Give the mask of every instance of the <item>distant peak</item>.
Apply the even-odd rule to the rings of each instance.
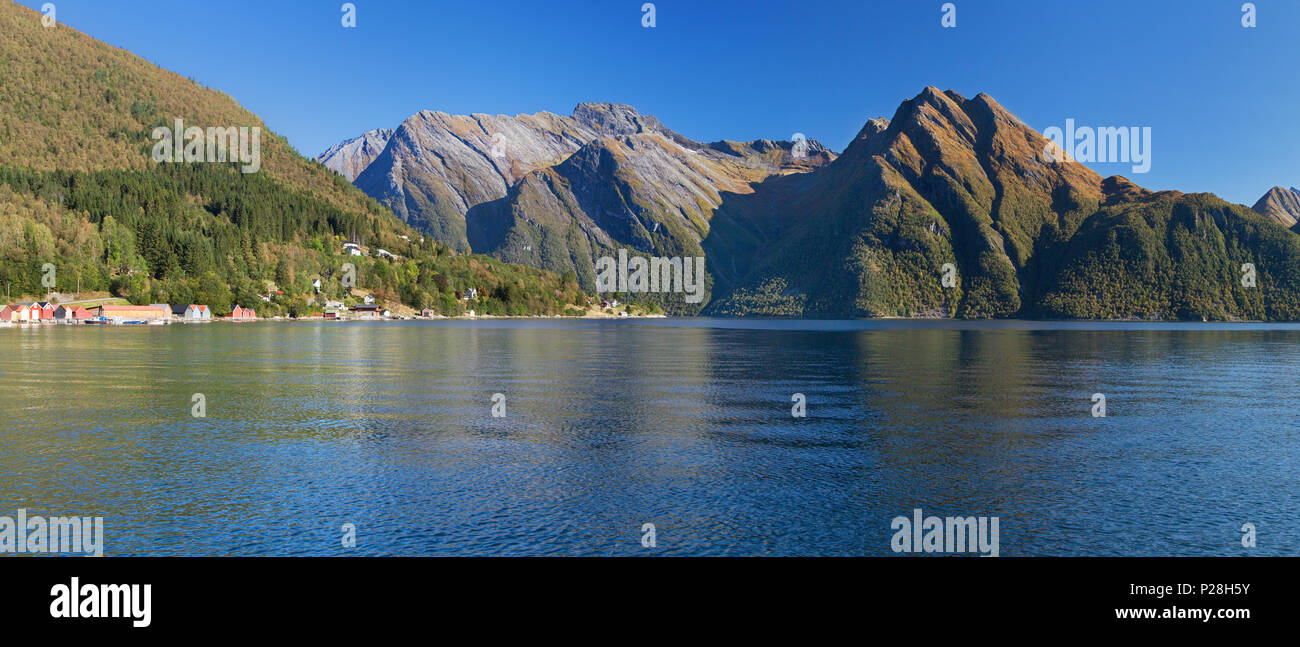
[[[944,92],[940,90],[935,86],[926,86],[915,98],[936,99],[940,97],[945,96]]]
[[[573,116],[595,112],[600,113],[623,114],[628,114],[639,115],[639,112],[633,107],[626,104],[611,102],[581,102],[574,109]]]
[[[630,121],[640,118],[640,114],[634,107],[625,104],[608,102],[584,102],[578,104],[574,109],[572,117],[583,121],[607,121],[611,120]]]

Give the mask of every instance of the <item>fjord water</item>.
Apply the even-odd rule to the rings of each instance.
[[[103,516],[107,555],[890,555],[891,519],[921,507],[928,516],[999,516],[1001,555],[1294,555],[1300,548],[1300,429],[1293,384],[1300,367],[1300,326],[987,322],[672,320],[615,321],[500,320],[368,323],[272,323],[126,327],[52,326],[0,329],[0,516],[26,508],[29,514]],[[642,523],[656,525],[658,548],[642,547]],[[807,396],[807,418],[791,417],[793,393]],[[1242,548],[1242,524],[1258,528],[1258,547]],[[1093,392],[1106,394],[1107,417],[1091,416]],[[341,546],[344,523],[357,526],[356,548]],[[492,417],[493,393],[506,395],[506,417]],[[194,393],[206,397],[206,418],[192,416]]]

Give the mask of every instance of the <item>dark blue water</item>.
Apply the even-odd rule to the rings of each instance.
[[[1300,364],[1300,326],[1236,325],[681,320],[284,323],[150,327],[44,327],[0,329],[0,513],[104,516],[107,555],[884,555],[890,552],[891,519],[921,507],[928,516],[997,516],[1001,555],[1292,555],[1300,553],[1300,414],[1293,397]],[[1242,548],[1240,527],[1249,521],[1258,528],[1258,547]],[[791,417],[792,393],[806,395],[807,418]],[[657,548],[642,547],[642,524],[656,524]],[[205,394],[207,418],[192,417],[192,394]],[[345,522],[358,528],[355,548],[340,545]],[[1093,393],[1106,396],[1107,417],[1092,417]],[[505,395],[506,417],[492,417],[493,393]]]

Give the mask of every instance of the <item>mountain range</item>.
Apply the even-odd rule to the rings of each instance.
[[[705,298],[698,303],[673,294],[619,296],[680,314],[834,317],[969,317],[1300,320],[1300,190],[1274,187],[1251,209],[1206,193],[1152,192],[1119,175],[1104,179],[1080,163],[1045,159],[1048,140],[984,93],[970,97],[929,87],[902,103],[891,117],[870,119],[840,155],[810,139],[697,142],[624,104],[583,102],[567,117],[546,112],[516,117],[419,112],[392,130],[372,130],[309,161],[235,100],[65,26],[44,27],[39,12],[0,0],[0,278],[19,295],[98,290],[136,302],[209,303],[217,312],[257,300],[262,312],[296,314],[318,309],[321,301],[356,297],[337,280],[347,263],[357,266],[358,287],[391,303],[458,315],[472,287],[479,313],[549,315],[584,310],[598,260],[624,251],[641,256],[706,258]],[[261,133],[259,172],[242,174],[238,163],[158,163],[151,157],[154,130],[179,121],[200,127],[257,128]],[[360,243],[364,256],[344,256],[344,241]],[[46,263],[57,266],[54,288],[44,284]]]
[[[706,256],[710,297],[696,307],[673,295],[650,296],[672,312],[741,316],[1203,319],[1300,319],[1300,235],[1288,230],[1300,214],[1296,190],[1273,189],[1252,210],[1205,193],[1151,192],[1118,175],[1104,179],[1081,163],[1046,159],[1048,140],[984,93],[971,98],[930,87],[902,103],[890,119],[870,119],[840,156],[811,140],[698,143],[623,104],[580,104],[568,118],[545,112],[514,117],[421,112],[402,123],[374,155],[380,136],[369,134],[367,146],[340,144],[317,159],[332,168],[357,169],[373,158],[355,177],[355,185],[427,234],[450,246],[557,272],[573,271],[585,289],[594,287],[593,262],[621,248],[639,256]],[[953,285],[943,285],[950,264]]]

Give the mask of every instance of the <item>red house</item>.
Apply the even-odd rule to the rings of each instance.
[[[53,319],[55,307],[53,304],[46,302],[38,302],[33,304],[34,306],[38,306],[40,310],[40,319]]]
[[[249,320],[256,319],[256,313],[254,309],[250,308],[246,308],[236,305],[231,313],[230,318],[234,320]]]

